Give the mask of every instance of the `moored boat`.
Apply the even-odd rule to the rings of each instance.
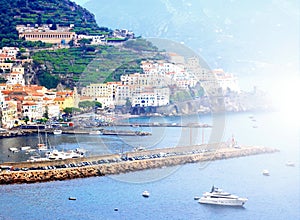
[[[53,130],[53,134],[57,135],[62,134],[62,130],[58,129],[54,129],[56,130]]]
[[[19,149],[15,147],[12,147],[8,149],[12,152],[15,153],[19,152]]]
[[[221,189],[213,186],[210,192],[205,192],[202,197],[198,200],[199,203],[204,204],[222,205],[227,206],[243,206],[246,202],[249,199],[245,198],[242,198],[235,195],[233,195],[227,192],[225,192]]]
[[[97,135],[101,134],[100,130],[93,130],[88,133],[91,135]]]
[[[270,174],[268,170],[266,169],[265,168],[262,172],[263,175],[265,176],[269,176]]]
[[[31,149],[31,146],[23,146],[25,147],[21,147],[22,152],[23,151],[27,151]]]
[[[290,166],[293,167],[295,166],[295,163],[291,161],[288,161],[286,164],[286,166]]]
[[[148,191],[144,191],[142,194],[142,196],[147,198],[148,196],[149,198],[150,194]]]
[[[76,150],[63,151],[59,151],[55,149],[54,150],[46,152],[46,154],[45,155],[47,159],[52,160],[58,160],[71,159],[80,158],[85,156],[83,152]]]

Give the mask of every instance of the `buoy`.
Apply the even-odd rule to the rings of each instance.
[[[118,208],[115,208],[114,211],[118,211]]]

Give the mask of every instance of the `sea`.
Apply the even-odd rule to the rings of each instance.
[[[144,147],[149,149],[182,146],[195,144],[236,141],[240,146],[265,146],[281,150],[271,154],[263,154],[244,157],[188,164],[174,167],[165,167],[116,175],[30,184],[0,185],[0,220],[18,220],[89,219],[94,220],[105,219],[109,220],[122,219],[180,219],[184,220],[201,219],[230,219],[248,220],[271,219],[275,220],[300,219],[300,196],[299,187],[300,183],[299,136],[299,121],[295,115],[275,111],[273,112],[251,112],[184,116],[154,117],[144,117],[125,119],[125,122],[136,123],[167,123],[180,124],[206,123],[213,126],[209,128],[181,127],[125,127],[115,129],[133,129],[152,132],[152,136],[134,136],[72,135],[48,135],[49,143],[52,148],[68,150],[78,148],[86,148],[88,155],[95,155],[113,153],[122,153],[130,151],[137,147]],[[245,205],[239,208],[200,204],[194,199],[210,189],[213,185],[219,187],[228,192],[248,199]],[[27,160],[33,154],[23,151],[12,153],[9,147],[36,146],[39,138],[36,134],[32,136],[0,139],[0,162],[15,161]],[[143,198],[142,193],[146,190],[151,194],[148,198]],[[270,172],[269,176],[261,175],[264,168]],[[293,162],[296,166],[286,166],[287,161]],[[74,196],[77,200],[68,200]]]

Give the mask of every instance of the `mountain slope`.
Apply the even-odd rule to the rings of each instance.
[[[266,72],[270,75],[284,71],[297,71],[299,66],[299,2],[295,0],[285,1],[280,0],[252,1],[217,0],[211,1],[187,0],[150,0],[141,2],[137,0],[127,0],[125,5],[122,0],[112,0],[108,2],[103,0],[91,0],[83,5],[96,15],[97,21],[100,25],[107,26],[114,28],[127,28],[144,37],[152,37],[165,38],[184,43],[206,59],[210,66],[214,68],[224,68],[230,71],[252,74]]]

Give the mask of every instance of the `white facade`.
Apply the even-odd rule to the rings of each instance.
[[[7,78],[7,80],[6,84],[10,85],[14,85],[19,84],[23,86],[25,85],[25,83],[24,74],[22,73],[16,72],[12,72],[7,76],[6,80]]]
[[[78,35],[77,38],[78,40],[85,39],[91,39],[91,44],[96,45],[102,44],[106,43],[106,39],[105,35],[97,35],[93,36],[87,35]]]
[[[16,57],[19,51],[19,48],[15,47],[2,47],[4,48],[0,49],[0,54],[3,54],[7,56],[12,57],[15,59],[16,59]]]
[[[155,88],[157,89],[153,89],[153,91],[149,92],[143,92],[133,95],[132,100],[132,106],[148,107],[149,106],[161,106],[168,105],[169,103],[169,96],[170,96],[168,88]]]
[[[89,97],[93,97],[93,100],[100,102],[102,105],[102,107],[111,107],[115,105],[114,101],[116,96],[118,86],[122,84],[119,82],[109,82],[111,83],[92,84],[82,89],[82,95],[85,96]]]
[[[46,112],[47,109],[48,112],[48,117],[51,118],[55,117],[59,117],[60,113],[60,109],[58,104],[57,106],[54,102],[53,104],[49,104],[43,107],[43,109],[44,107],[43,112]]]
[[[29,101],[28,102],[24,102],[22,105],[22,109],[23,117],[27,117],[26,116],[30,119],[29,120],[42,118],[43,116],[43,108],[42,103],[35,102]]]
[[[17,102],[12,100],[11,101],[7,101],[1,100],[2,105],[1,103],[2,109],[1,107],[2,113],[2,127],[9,129],[13,127],[16,119],[17,117]]]
[[[201,80],[201,84],[205,90],[208,95],[224,95],[229,91],[233,92],[240,93],[240,89],[238,85],[238,81],[236,77],[229,73],[225,73],[222,69],[216,69],[212,71],[205,74],[207,76]]]

